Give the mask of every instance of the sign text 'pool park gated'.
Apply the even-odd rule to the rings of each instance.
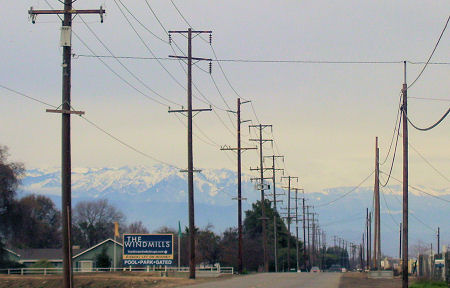
[[[173,265],[173,234],[123,234],[123,262],[124,266],[137,265]]]

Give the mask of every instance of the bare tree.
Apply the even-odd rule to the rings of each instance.
[[[112,238],[114,235],[114,222],[118,222],[122,225],[125,220],[125,217],[123,213],[115,207],[109,204],[106,199],[101,199],[94,201],[84,201],[80,202],[74,207],[73,218],[74,227],[73,231],[75,243],[85,247],[92,246],[108,238]]]
[[[123,230],[125,230],[127,234],[128,233],[144,234],[148,234],[149,232],[149,230],[143,225],[142,221],[136,221],[131,223]]]

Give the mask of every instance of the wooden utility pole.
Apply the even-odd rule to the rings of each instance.
[[[169,36],[174,33],[179,34],[187,34],[188,46],[188,56],[182,56],[168,55],[172,58],[187,59],[188,72],[187,75],[187,110],[183,109],[173,110],[169,109],[169,113],[187,113],[188,131],[188,167],[187,171],[188,175],[188,186],[189,226],[189,278],[193,279],[196,277],[195,268],[196,265],[195,260],[195,241],[194,198],[194,186],[193,175],[194,171],[193,158],[193,134],[192,130],[193,112],[211,111],[213,109],[193,109],[192,104],[192,60],[201,61],[207,61],[211,62],[211,59],[192,57],[192,34],[198,35],[201,34],[206,33],[211,35],[212,31],[194,31],[190,28],[186,31],[169,31]]]
[[[375,176],[374,193],[375,209],[374,238],[374,257],[373,255],[374,261],[374,269],[381,270],[381,251],[380,246],[381,248],[380,225],[380,202],[379,179],[379,154],[378,141],[378,137],[376,137],[375,146]]]
[[[369,212],[369,226],[368,224],[369,229],[369,233],[368,242],[369,248],[368,252],[369,260],[368,266],[369,264],[369,269],[373,268],[372,267],[372,212]]]
[[[306,272],[307,266],[307,262],[308,262],[306,254],[306,233],[305,226],[306,222],[305,217],[305,201],[304,192],[303,190],[302,207],[302,215],[303,221],[302,220],[303,229],[303,246],[304,264],[304,268]]]
[[[402,259],[402,224],[400,221],[399,227],[400,225],[399,234],[399,259]]]
[[[403,129],[402,133],[403,141],[403,212],[403,221],[402,219],[403,226],[402,261],[402,288],[408,288],[408,132],[407,123],[408,125],[407,116],[407,95],[406,72],[406,61],[404,61],[404,83],[402,89],[402,108],[401,106],[402,114],[402,121]]]
[[[70,135],[71,119],[71,114],[84,115],[83,111],[73,111],[71,107],[71,63],[72,51],[71,47],[72,25],[72,15],[81,14],[99,14],[102,22],[105,11],[101,6],[99,10],[74,10],[72,7],[73,0],[59,1],[64,4],[64,10],[34,10],[32,7],[28,12],[34,25],[37,15],[63,15],[61,31],[61,46],[63,46],[62,79],[62,104],[60,110],[47,109],[46,111],[52,113],[62,113],[62,120],[61,173],[62,205],[63,261],[63,287],[68,288],[73,288],[72,253],[71,230],[72,223],[71,212],[71,139]]]
[[[437,253],[439,256],[440,252],[440,227],[438,227],[437,234]]]
[[[308,265],[310,268],[311,264],[311,259],[312,261],[311,252],[311,244],[310,239],[311,241],[310,234],[310,227],[311,229],[310,222],[310,215],[309,208],[312,208],[313,206],[308,205],[306,206],[307,214],[306,212],[307,218],[307,237],[308,255]]]
[[[363,232],[362,236],[361,257],[362,258],[361,261],[361,269],[365,269],[367,264],[363,262],[365,261],[364,260],[366,255],[365,251],[366,245],[365,241],[366,241],[365,233]],[[367,220],[366,218],[366,222],[367,224]]]
[[[242,103],[240,97],[237,100],[237,112],[233,111],[229,111],[237,114],[237,148],[233,148],[225,146],[221,147],[221,150],[226,151],[237,151],[237,175],[238,181],[237,194],[237,198],[232,198],[238,200],[238,271],[241,275],[243,271],[243,253],[242,220],[242,200],[245,200],[247,198],[242,198],[241,174],[241,152],[247,150],[257,149],[257,147],[241,148],[241,124],[250,120],[241,121],[241,105],[251,101],[243,101]]]
[[[264,190],[268,190],[264,182],[264,171],[265,169],[263,165],[263,144],[266,142],[273,142],[273,139],[263,139],[262,133],[264,129],[269,127],[272,128],[272,125],[264,125],[261,124],[257,125],[250,125],[249,128],[257,128],[259,131],[259,139],[248,139],[251,141],[259,142],[260,162],[260,169],[250,169],[253,170],[259,170],[260,172],[259,187],[258,187],[261,192],[261,204],[262,214],[261,218],[262,222],[263,244],[263,248],[264,270],[265,272],[269,272],[268,250],[267,247],[267,233],[266,229],[267,229],[266,225],[267,219],[265,212],[265,199]]]
[[[298,244],[299,240],[298,229],[298,222],[300,221],[298,218],[298,191],[303,189],[294,188],[295,190],[295,210],[296,228],[296,264],[297,272],[298,272],[300,268],[299,265],[299,248]]]
[[[275,272],[278,272],[278,243],[277,236],[278,232],[277,225],[277,202],[282,200],[277,200],[277,195],[285,195],[283,194],[277,194],[276,191],[276,171],[279,170],[283,171],[283,175],[284,173],[284,169],[282,168],[276,168],[276,158],[282,158],[284,162],[284,156],[277,155],[273,155],[271,156],[264,156],[264,158],[272,158],[272,166],[271,170],[273,171],[272,178],[273,199],[274,207],[273,219],[274,233],[274,254],[275,268]],[[269,193],[268,196],[272,196]]]
[[[288,189],[288,205],[287,209],[288,213],[287,219],[288,229],[288,242],[287,259],[288,271],[290,271],[290,242],[291,232],[290,228],[291,220],[291,208],[290,204],[291,196],[291,181],[292,179],[296,179],[298,183],[298,177],[287,176],[285,177],[281,177],[281,179],[288,179],[288,187],[282,187]]]
[[[366,261],[367,269],[371,270],[370,269],[370,248],[369,243],[371,238],[371,234],[369,232],[370,223],[369,216],[369,212],[367,207],[366,209]]]

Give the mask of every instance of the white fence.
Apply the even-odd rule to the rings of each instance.
[[[131,272],[162,272],[161,275],[167,275],[171,272],[189,273],[189,267],[152,267],[148,266],[146,267],[134,267],[112,268],[73,268],[73,273],[91,273],[96,272],[100,273],[113,272],[124,272],[126,271]],[[63,268],[12,268],[8,269],[0,269],[0,273],[11,275],[21,275],[40,274],[44,275],[57,274],[62,273]],[[197,267],[195,271],[204,274],[234,274],[234,267],[225,267],[215,266],[213,267]]]

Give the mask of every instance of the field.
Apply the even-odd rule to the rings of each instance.
[[[99,273],[79,274],[75,275],[74,280],[75,287],[92,288],[106,288],[110,287],[125,288],[133,288],[156,287],[160,288],[173,287],[177,287],[203,283],[232,276],[222,276],[218,278],[199,278],[194,280],[183,278],[169,278],[146,276],[142,273],[129,273]],[[62,287],[62,277],[59,275],[0,275],[0,288],[58,288]]]

